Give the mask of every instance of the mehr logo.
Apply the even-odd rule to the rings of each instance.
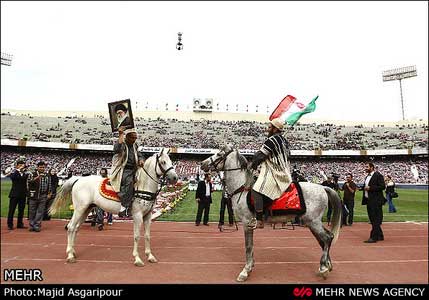
[[[308,288],[304,287],[300,288],[296,287],[293,291],[294,296],[297,297],[304,298],[305,296],[310,297],[308,296],[312,296],[313,293],[311,288],[307,287]]]
[[[4,269],[4,281],[43,281],[42,272],[40,269]]]

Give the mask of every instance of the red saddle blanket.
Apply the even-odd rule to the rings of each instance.
[[[301,203],[299,195],[296,184],[292,183],[291,183],[288,188],[282,195],[280,198],[274,200],[271,207],[271,210],[286,210],[290,209],[295,210],[300,210],[301,208]]]
[[[264,201],[264,210],[269,210],[271,213],[271,215],[300,214],[305,213],[306,209],[304,200],[302,194],[301,188],[298,183],[292,182],[284,193],[278,198],[273,201]],[[250,193],[248,193],[248,202],[249,206],[253,212],[254,209],[254,204],[253,197],[249,197]]]
[[[120,200],[118,196],[117,192],[115,192],[113,188],[110,184],[109,178],[104,178],[99,187],[99,191],[102,197],[107,198],[107,199],[119,202]]]

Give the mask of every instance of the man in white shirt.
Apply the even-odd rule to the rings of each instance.
[[[209,173],[205,173],[205,180],[198,183],[196,194],[196,200],[198,204],[198,209],[195,224],[197,226],[201,225],[200,224],[203,211],[204,211],[203,224],[208,226],[210,206],[211,202],[212,204],[212,199],[211,195],[213,191],[212,183],[211,182]]]
[[[368,174],[365,180],[364,186],[363,190],[364,190],[362,202],[362,205],[367,205],[367,210],[370,222],[371,222],[372,228],[369,239],[363,242],[368,243],[375,243],[384,240],[384,235],[381,227],[383,216],[382,206],[386,203],[386,199],[384,197],[383,192],[385,189],[385,183],[383,175],[376,171],[374,164],[370,162],[366,164],[365,170]]]

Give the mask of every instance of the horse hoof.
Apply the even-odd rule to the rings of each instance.
[[[318,275],[324,279],[325,280],[326,280],[329,274],[329,269],[325,269],[323,270],[319,270]]]
[[[67,259],[67,263],[76,263],[76,258],[74,257],[69,258]]]
[[[241,282],[243,282],[247,280],[248,276],[247,274],[240,273],[236,280],[236,281]]]
[[[140,267],[144,266],[144,263],[141,261],[136,261],[135,260],[134,265]]]
[[[150,258],[149,256],[148,261],[152,263],[156,263],[159,261],[153,256],[151,257]]]

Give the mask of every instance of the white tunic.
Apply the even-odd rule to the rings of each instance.
[[[253,187],[254,190],[268,197],[273,200],[280,197],[290,184],[292,180],[290,173],[288,161],[287,162],[288,145],[286,139],[280,134],[275,134],[268,138],[260,150],[262,152],[269,157],[261,164],[261,171],[259,176]]]

